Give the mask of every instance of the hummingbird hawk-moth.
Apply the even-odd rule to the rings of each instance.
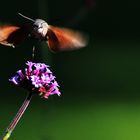
[[[13,47],[13,48],[18,44],[19,44],[27,38],[30,37],[38,40],[45,41],[47,42],[49,49],[55,52],[59,51],[70,50],[81,48],[86,46],[87,44],[87,38],[81,33],[70,29],[52,26],[50,25],[45,21],[41,19],[36,19],[34,20],[30,18],[19,13],[19,15],[25,19],[29,20],[30,22],[29,24],[21,26],[8,25],[0,26],[0,44],[4,45],[5,46]]]

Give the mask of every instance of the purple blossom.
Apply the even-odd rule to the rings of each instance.
[[[18,70],[15,76],[8,80],[17,86],[22,87],[30,91],[39,93],[39,95],[45,98],[48,98],[49,95],[51,95],[55,94],[59,95],[61,94],[58,88],[59,86],[56,80],[55,81],[55,77],[51,71],[50,72],[49,66],[42,63],[35,63],[28,61],[26,64],[27,66],[28,67],[22,70]]]

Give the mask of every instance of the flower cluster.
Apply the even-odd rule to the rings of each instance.
[[[18,70],[15,76],[12,77],[9,81],[16,85],[24,88],[30,91],[31,92],[36,92],[43,97],[46,98],[48,98],[50,94],[51,95],[55,94],[59,95],[61,94],[58,88],[59,86],[56,80],[55,81],[55,77],[51,71],[50,72],[49,66],[42,63],[35,63],[28,61],[26,64],[27,66],[28,67],[23,70]]]

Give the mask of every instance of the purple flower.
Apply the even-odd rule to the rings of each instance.
[[[22,87],[30,91],[39,93],[39,95],[45,98],[48,98],[50,94],[51,95],[55,94],[59,95],[61,94],[58,88],[59,86],[56,80],[55,81],[55,77],[51,71],[50,72],[49,66],[42,63],[35,63],[28,61],[26,64],[27,66],[28,67],[22,70],[18,70],[15,76],[8,80],[17,86]]]

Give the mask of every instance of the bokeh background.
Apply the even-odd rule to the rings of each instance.
[[[7,81],[19,68],[23,68],[26,61],[31,59],[32,48],[35,44],[36,48],[35,56],[37,61],[45,62],[50,65],[52,70],[56,76],[60,85],[60,89],[62,93],[62,97],[52,96],[46,101],[34,96],[29,107],[18,125],[12,134],[11,139],[26,140],[33,140],[140,140],[140,63],[140,21],[139,17],[140,11],[139,7],[140,3],[138,0],[119,0],[115,1],[109,0],[58,0],[26,0],[22,1],[18,0],[5,0],[1,1],[0,16],[0,20],[1,24],[7,23],[16,24],[23,24],[24,20],[16,14],[20,12],[34,19],[39,18],[45,19],[49,24],[54,25],[67,27],[79,30],[89,35],[89,43],[87,47],[80,50],[69,52],[65,52],[54,54],[48,50],[46,43],[39,43],[32,41],[24,42],[15,49],[6,48],[0,45],[0,57],[1,61],[0,74],[0,136],[2,134],[17,111],[26,96],[26,91],[13,86]]]

